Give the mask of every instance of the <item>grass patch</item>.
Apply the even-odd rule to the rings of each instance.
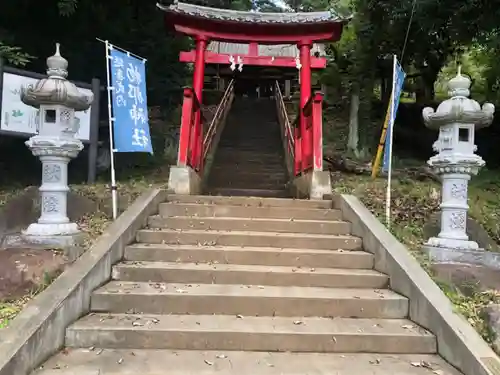
[[[9,325],[12,320],[20,313],[27,304],[30,301],[37,295],[47,288],[59,275],[59,273],[51,274],[46,272],[43,277],[43,281],[35,287],[27,294],[21,298],[11,299],[7,299],[0,301],[0,329],[5,328]]]
[[[95,201],[99,204],[100,209],[93,213],[80,218],[77,222],[80,229],[88,235],[88,241],[84,244],[85,248],[89,248],[107,228],[112,221],[111,210],[111,191],[109,182],[103,180],[91,185],[83,184],[70,185],[71,191]],[[168,181],[168,167],[153,170],[147,174],[138,173],[132,176],[127,179],[123,179],[117,183],[118,187],[119,205],[120,212],[125,211],[133,201],[149,188],[165,188]],[[0,300],[0,329],[7,327],[12,320],[21,312],[28,302],[45,289],[52,283],[58,275],[52,275],[44,274],[43,281],[22,297],[13,299]],[[0,209],[10,199],[22,193],[25,189],[25,187],[14,185],[0,187]]]
[[[492,303],[500,303],[500,293],[494,290],[482,291],[475,285],[471,285],[466,294],[463,287],[448,285],[436,279],[431,269],[429,260],[421,250],[421,246],[426,240],[423,229],[430,216],[439,210],[441,185],[432,181],[417,181],[401,177],[393,180],[391,206],[391,232],[400,241],[405,244],[411,253],[433,278],[453,303],[457,312],[461,313],[469,321],[488,343],[492,343],[492,335],[482,314],[483,308]],[[496,242],[500,242],[499,216],[500,212],[500,172],[484,170],[479,176],[472,178],[469,190],[470,215],[479,222]],[[385,206],[386,180],[381,178],[373,180],[368,176],[350,175],[333,173],[334,190],[339,193],[345,193],[357,196],[380,221],[385,225]]]

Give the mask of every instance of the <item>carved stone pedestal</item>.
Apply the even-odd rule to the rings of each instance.
[[[71,223],[67,215],[67,194],[69,190],[68,183],[68,164],[71,158],[76,157],[84,145],[78,139],[62,137],[53,139],[40,136],[33,136],[26,143],[34,155],[39,157],[42,163],[42,184],[39,189],[41,196],[41,215],[37,222],[30,225],[23,233],[26,238],[30,238],[30,242],[35,240],[31,237],[44,237],[44,241],[53,241],[45,237],[62,236],[67,236],[72,237],[80,232],[76,223]],[[61,239],[54,239],[55,242],[73,242],[71,238]]]

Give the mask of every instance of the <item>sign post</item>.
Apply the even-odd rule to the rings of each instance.
[[[385,211],[386,217],[386,224],[389,229],[390,227],[390,218],[391,196],[392,170],[392,153],[394,124],[402,90],[406,74],[398,62],[396,55],[394,55],[393,62],[393,79],[392,90],[388,112],[388,125],[383,127],[387,129],[385,146],[384,151],[383,166],[383,170],[387,171],[388,177],[386,195],[386,207]]]
[[[28,138],[34,135],[38,134],[39,127],[38,122],[38,109],[28,106],[22,102],[20,98],[21,88],[36,84],[41,79],[47,78],[47,75],[6,66],[4,60],[0,57],[0,135]],[[100,85],[98,79],[93,79],[92,84],[80,82],[73,82],[81,93],[88,96],[92,94],[96,99],[92,104],[91,108],[85,111],[76,113],[76,117],[80,120],[80,128],[75,137],[79,139],[84,143],[89,144],[89,151],[93,149],[97,150],[99,119],[99,99]],[[89,152],[88,183],[95,183],[96,173],[96,166],[97,152],[93,153]]]
[[[147,152],[153,154],[149,126],[146,85],[146,72],[145,68],[147,60],[115,46],[104,40],[106,51],[108,105],[111,165],[111,181],[113,212],[114,220],[118,215],[117,192],[114,157],[114,152]]]

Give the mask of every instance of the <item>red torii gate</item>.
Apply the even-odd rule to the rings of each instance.
[[[313,145],[310,139],[317,131],[313,122],[312,129],[307,130],[310,126],[305,109],[308,102],[319,99],[311,96],[311,68],[325,68],[326,58],[311,56],[311,49],[314,43],[339,40],[344,26],[351,17],[343,17],[331,11],[295,13],[261,13],[212,8],[175,1],[167,5],[157,4],[158,8],[165,12],[165,21],[168,28],[192,37],[196,44],[195,50],[180,53],[180,61],[194,63],[193,84],[193,92],[185,91],[184,101],[191,101],[190,105],[183,105],[183,118],[180,132],[178,166],[190,166],[199,173],[203,167],[203,138],[199,107],[202,102],[205,63],[229,64],[231,55],[205,51],[210,40],[216,41],[248,44],[248,53],[238,55],[245,65],[284,67],[297,67],[297,60],[293,57],[278,57],[258,55],[259,45],[296,44],[299,50],[300,68],[300,132],[302,136],[301,155],[309,155],[313,160]],[[187,114],[189,108],[193,112]]]

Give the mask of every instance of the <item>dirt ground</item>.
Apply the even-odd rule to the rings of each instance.
[[[0,300],[10,300],[22,297],[33,292],[38,288],[42,287],[64,270],[65,264],[65,260],[62,252],[39,249],[8,248],[0,251]]]
[[[438,265],[433,265],[432,268],[437,278],[450,284],[458,287],[461,291],[467,293],[470,289],[482,291],[493,290],[500,291],[500,270],[499,270],[477,265],[461,264],[440,264]]]

